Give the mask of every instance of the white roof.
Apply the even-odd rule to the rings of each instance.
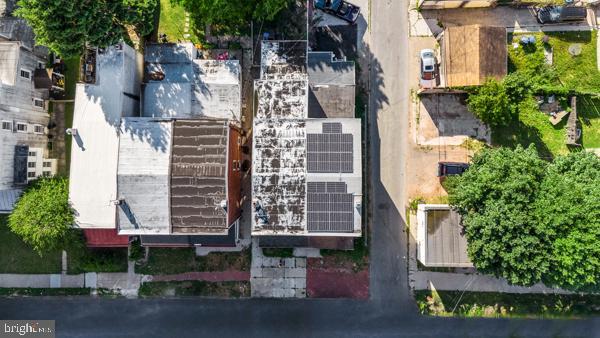
[[[146,118],[124,118],[122,123],[119,150],[118,175],[118,196],[122,203],[118,207],[118,214],[119,234],[168,234],[170,230],[169,195],[169,176],[171,145],[172,121],[158,121]]]
[[[133,111],[132,107],[138,103],[123,96],[124,83],[131,84],[136,78],[124,79],[125,74],[135,76],[135,72],[124,71],[128,66],[124,64],[123,53],[136,54],[131,48],[123,43],[123,49],[107,48],[106,52],[97,56],[97,79],[96,84],[77,83],[73,122],[73,128],[77,130],[77,135],[73,137],[71,153],[69,199],[75,212],[75,224],[82,228],[116,228],[115,205],[112,201],[117,199],[117,169],[119,142],[119,132],[122,116]]]

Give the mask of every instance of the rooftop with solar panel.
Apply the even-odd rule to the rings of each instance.
[[[308,104],[311,87],[326,84],[335,87],[349,87],[353,90],[349,93],[354,100],[354,64],[350,62],[338,63],[330,54],[309,52],[305,41],[263,41],[261,51],[261,79],[255,81],[255,114],[253,136],[253,175],[252,179],[253,199],[253,235],[339,236],[356,237],[361,236],[361,213],[362,187],[361,120],[354,118],[354,106],[338,105],[330,108],[343,110],[333,115],[337,118],[313,118]],[[310,66],[317,71],[309,71]]]

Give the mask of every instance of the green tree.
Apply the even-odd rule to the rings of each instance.
[[[46,46],[54,52],[64,57],[70,57],[79,55],[87,43],[93,46],[104,47],[117,43],[126,37],[126,27],[132,27],[142,36],[150,33],[153,28],[153,16],[158,0],[80,0],[76,1],[68,0],[19,0],[15,15],[22,17],[27,21],[34,31],[37,44]]]
[[[490,125],[495,126],[505,125],[514,120],[516,116],[515,111],[511,106],[511,102],[507,93],[506,88],[503,83],[493,79],[488,79],[484,84],[475,89],[475,92],[468,96],[467,102],[469,110],[475,114],[480,119],[484,122]]]
[[[475,267],[480,271],[503,277],[513,284],[530,285],[540,281],[549,268],[549,257],[551,248],[549,234],[546,224],[537,222],[534,204],[545,172],[546,162],[540,159],[535,148],[531,146],[525,150],[519,146],[514,150],[506,148],[485,149],[476,154],[470,167],[463,175],[449,179],[448,184],[450,204],[462,215],[464,229],[468,244],[468,254]]]
[[[291,0],[171,0],[174,2],[183,6],[187,11],[193,15],[197,26],[209,25],[216,31],[222,33],[238,34],[249,25],[252,19],[272,21],[276,15],[291,4]]]
[[[571,289],[582,289],[596,286],[600,279],[600,159],[592,153],[578,152],[564,156],[558,157],[549,167],[541,186],[539,197],[536,201],[537,222],[544,228],[549,230],[552,241],[549,270],[545,279],[548,283]]]
[[[39,254],[61,247],[65,238],[74,219],[72,210],[68,202],[68,179],[60,177],[50,177],[37,179],[31,183],[17,202],[13,212],[9,217],[9,226],[11,230],[34,248]]]

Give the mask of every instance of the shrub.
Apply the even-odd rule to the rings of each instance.
[[[9,217],[9,228],[27,243],[32,246],[34,250],[40,254],[61,247],[70,227],[73,222],[73,213],[68,201],[68,179],[61,177],[45,177],[31,182],[16,204],[13,212]]]

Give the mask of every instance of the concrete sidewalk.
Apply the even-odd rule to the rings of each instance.
[[[80,288],[103,289],[110,289],[116,291],[126,296],[135,296],[140,286],[143,276],[138,274],[120,273],[86,273],[77,275],[57,274],[0,274],[0,288]]]
[[[253,238],[252,253],[251,278],[251,296],[261,298],[302,298],[306,297],[306,258],[283,258],[267,257],[262,254],[262,249],[259,247],[257,238]]]
[[[562,294],[571,294],[572,292],[557,288],[550,288],[540,283],[527,287],[509,285],[506,280],[486,275],[437,272],[425,271],[415,271],[410,278],[414,279],[414,289],[419,290],[427,290],[462,291],[485,292],[519,293]]]

